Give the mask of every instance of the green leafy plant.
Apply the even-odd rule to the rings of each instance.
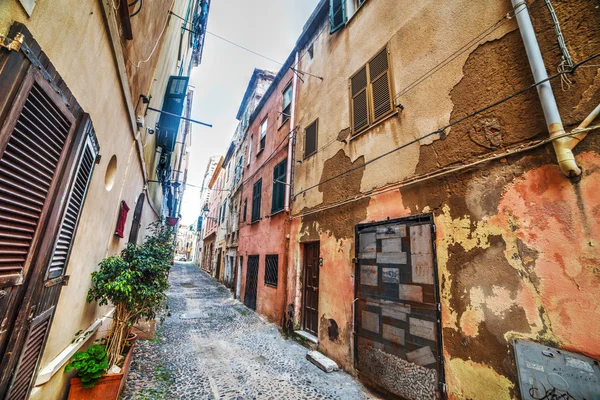
[[[100,269],[92,274],[92,286],[89,291],[87,297],[88,302],[97,301],[99,305],[111,304],[115,306],[112,324],[109,333],[107,347],[109,365],[115,364],[120,358],[126,344],[127,335],[132,326],[142,318],[154,319],[159,311],[165,308],[166,300],[166,291],[169,287],[167,278],[171,265],[171,260],[174,250],[172,228],[163,225],[159,222],[155,222],[150,227],[150,233],[141,245],[129,244],[119,255],[106,258],[99,264]]]
[[[104,343],[99,344],[94,344],[84,351],[75,353],[70,362],[65,368],[65,372],[68,372],[74,369],[77,370],[77,376],[81,379],[83,387],[88,388],[95,386],[100,378],[105,374],[109,367],[108,358]]]

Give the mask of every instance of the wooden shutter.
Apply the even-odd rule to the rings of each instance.
[[[346,17],[345,0],[330,0],[330,18],[331,24],[330,33],[333,33],[340,29],[345,25],[346,21]]]
[[[281,162],[274,167],[273,180],[272,207],[271,213],[274,213],[280,211],[284,208],[285,198],[285,184],[279,182],[285,182],[286,176],[287,162],[287,158]]]
[[[352,121],[353,133],[357,133],[361,130],[369,125],[367,94],[367,68],[365,67],[355,75],[351,79],[352,109]]]
[[[141,217],[145,200],[145,194],[141,193],[138,197],[133,217],[132,226],[131,228],[128,242],[133,244],[137,243],[138,236],[141,223]],[[202,229],[201,228],[201,217],[198,217],[198,230]]]
[[[7,400],[26,400],[29,394],[31,381],[36,370],[39,360],[39,356],[44,347],[51,323],[54,307],[53,307],[32,320],[30,328],[17,368],[17,372],[14,377],[10,390],[7,396]]]
[[[92,175],[94,169],[96,157],[98,153],[98,148],[93,137],[93,125],[89,121],[86,128],[86,136],[81,153],[80,158],[77,162],[74,180],[68,197],[64,215],[63,214],[60,230],[54,246],[53,251],[47,271],[46,279],[52,279],[64,274],[70,254],[72,245],[74,239]]]
[[[73,123],[59,109],[36,81],[31,87],[0,161],[0,287],[9,286],[22,283],[25,264],[35,235],[45,202],[58,167],[64,145]]]
[[[373,121],[376,121],[393,110],[392,105],[392,100],[389,73],[389,66],[387,48],[386,48],[373,59],[369,64],[369,70],[371,89]]]
[[[262,179],[261,179],[255,183],[253,187],[253,193],[252,216],[252,222],[254,222],[260,219],[261,199],[262,183]]]
[[[305,142],[304,157],[306,158],[313,154],[317,151],[317,138],[318,120],[307,127],[305,133]]]

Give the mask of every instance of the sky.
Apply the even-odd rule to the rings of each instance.
[[[195,86],[192,110],[192,118],[211,124],[212,128],[192,124],[193,131],[189,150],[188,184],[201,186],[208,161],[211,156],[225,154],[238,122],[235,118],[243,96],[252,74],[255,68],[279,71],[279,65],[236,47],[210,34],[206,36],[201,65],[192,71],[189,84]],[[284,62],[288,57],[306,22],[319,1],[317,0],[212,0],[209,14],[208,31],[277,61]],[[199,189],[187,185],[181,210],[183,224],[192,224],[200,214]]]

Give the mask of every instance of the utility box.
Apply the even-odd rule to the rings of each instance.
[[[525,341],[515,340],[514,345],[516,362],[518,371],[522,400],[557,399],[600,400],[600,369],[598,361],[581,355]]]

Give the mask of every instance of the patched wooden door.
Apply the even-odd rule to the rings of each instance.
[[[303,324],[304,330],[318,337],[319,307],[319,270],[320,248],[319,243],[310,243],[304,245],[304,291]]]
[[[52,321],[60,290],[66,279],[64,274],[98,148],[95,136],[91,144],[93,130],[89,117],[85,115],[52,65],[23,25],[15,23],[11,29],[10,36],[22,33],[25,39],[19,51],[0,50],[0,374],[0,398],[15,400],[27,399]]]
[[[357,301],[355,314],[356,322],[356,344],[355,348],[356,366],[362,377],[393,394],[409,400],[437,399],[443,397],[443,370],[441,362],[441,341],[437,275],[435,266],[434,227],[430,216],[426,216],[378,224],[358,226],[356,278]]]
[[[258,277],[259,261],[259,255],[252,255],[248,256],[247,267],[246,285],[245,289],[244,304],[251,309],[256,310],[257,296]]]

